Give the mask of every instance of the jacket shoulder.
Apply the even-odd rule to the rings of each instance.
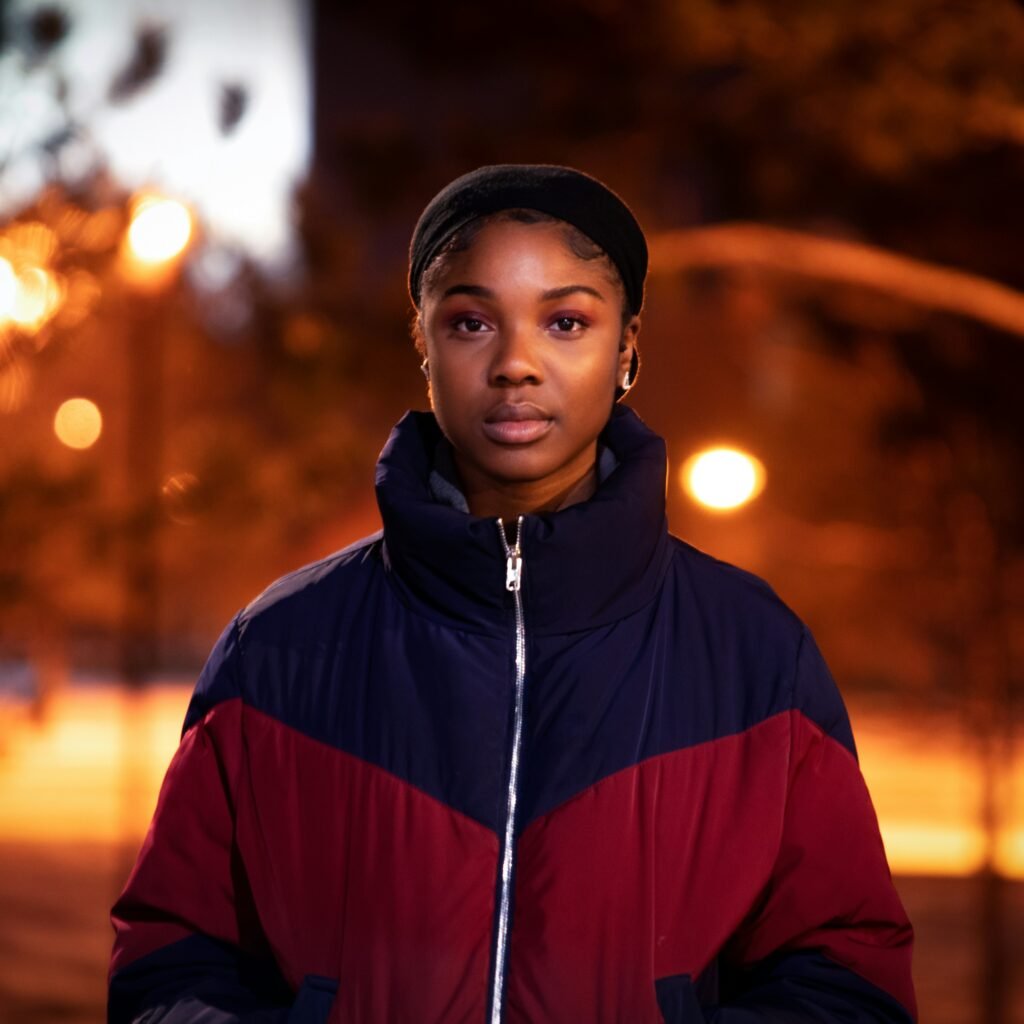
[[[356,616],[378,577],[381,567],[381,532],[376,532],[331,555],[286,574],[271,584],[232,619],[214,646],[196,685],[186,716],[183,731],[187,730],[219,704],[248,693],[243,663],[265,659],[269,651],[315,651],[330,637],[339,635],[339,626]]]
[[[717,699],[759,708],[759,719],[784,710],[798,711],[853,752],[855,748],[844,704],[829,670],[808,628],[766,581],[752,573],[718,559],[673,536],[673,579],[680,606],[685,610],[683,632],[691,649],[707,660],[717,683]]]
[[[277,621],[316,612],[324,608],[325,599],[340,595],[352,586],[357,586],[361,579],[372,575],[378,569],[382,532],[378,531],[353,543],[347,547],[286,574],[272,583],[238,614],[239,626],[243,635],[251,629],[271,627]]]
[[[768,582],[755,574],[706,553],[672,535],[673,551],[672,567],[677,576],[689,589],[696,605],[706,609],[713,609],[738,626],[766,630],[783,644],[798,644],[806,627],[799,617],[779,596]]]

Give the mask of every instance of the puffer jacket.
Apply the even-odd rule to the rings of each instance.
[[[912,1020],[911,929],[894,889],[843,705],[810,634],[763,582],[691,548],[666,531],[664,443],[627,409],[617,408],[602,438],[617,464],[588,502],[501,525],[438,502],[429,482],[441,435],[432,415],[412,412],[396,427],[378,463],[377,487],[384,531],[278,582],[237,616],[219,640],[198,682],[149,833],[113,915],[116,937],[111,966],[109,1020],[157,1024],[286,1021],[416,1024],[649,1024]]]

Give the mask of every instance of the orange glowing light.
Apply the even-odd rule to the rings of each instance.
[[[15,299],[9,318],[23,328],[31,330],[37,329],[54,315],[61,302],[62,292],[60,283],[53,274],[39,267],[27,267],[16,279]]]
[[[714,447],[698,453],[687,460],[682,468],[682,483],[692,498],[704,507],[719,511],[728,511],[736,509],[750,502],[763,490],[765,479],[764,465],[754,456],[735,448],[727,447]]]
[[[142,264],[157,265],[171,262],[183,253],[191,238],[193,229],[192,214],[186,206],[178,201],[162,197],[148,196],[138,200],[133,213],[127,235],[128,245],[133,257]]]
[[[11,263],[5,258],[0,255],[0,323],[12,318],[18,301],[18,280],[17,275]]]
[[[91,447],[98,439],[102,431],[102,416],[96,404],[86,398],[74,398],[66,401],[59,407],[54,419],[54,432],[61,443],[71,448],[81,450]]]

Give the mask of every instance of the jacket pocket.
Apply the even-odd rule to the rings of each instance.
[[[326,1024],[337,993],[338,985],[337,979],[314,975],[306,975],[300,987],[295,1001],[287,1019],[289,1024]]]
[[[701,1024],[705,1019],[691,976],[687,973],[655,979],[655,992],[658,1006],[665,1024]]]

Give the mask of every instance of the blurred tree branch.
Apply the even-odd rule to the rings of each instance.
[[[978,275],[935,265],[871,245],[754,223],[732,223],[655,233],[650,240],[653,273],[668,273],[686,269],[748,266],[796,274],[823,281],[868,287],[920,306],[966,316],[1024,338],[1024,293]]]

